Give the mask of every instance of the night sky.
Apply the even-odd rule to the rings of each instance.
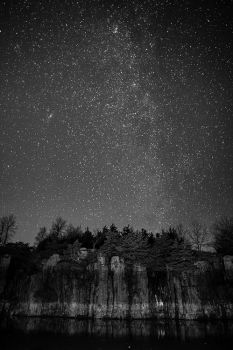
[[[181,222],[187,225],[194,219],[210,224],[220,215],[233,215],[233,149],[232,145],[233,125],[233,18],[231,14],[232,0],[176,0],[142,0],[128,1],[95,0],[65,1],[11,0],[1,1],[0,38],[0,51],[1,184],[0,215],[14,213],[17,218],[18,229],[16,239],[33,242],[40,225],[50,227],[53,220],[60,215],[70,223],[91,229],[100,228],[113,222],[120,228],[129,224],[136,229],[145,228],[154,232]]]

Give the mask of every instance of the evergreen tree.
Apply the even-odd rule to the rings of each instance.
[[[88,227],[87,227],[85,231],[81,237],[80,241],[82,244],[82,246],[88,249],[92,249],[94,245],[94,238],[91,231],[90,231]]]

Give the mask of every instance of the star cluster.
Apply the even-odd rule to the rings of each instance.
[[[232,87],[233,59],[233,24],[231,12],[232,0],[194,1],[150,0],[118,1],[108,0],[52,1],[21,0],[17,1],[1,1],[0,44],[1,48],[0,65],[1,90],[0,95],[1,141],[1,214],[14,213],[17,217],[19,239],[32,241],[39,227],[45,225],[50,226],[52,220],[60,215],[74,224],[95,228],[114,223],[120,227],[130,224],[137,228],[143,227],[153,231],[182,222],[187,225],[193,218],[209,223],[220,215],[231,215],[233,207],[232,191],[233,181],[232,136],[233,91]]]

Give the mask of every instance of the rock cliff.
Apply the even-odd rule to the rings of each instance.
[[[9,274],[10,266],[6,266],[6,260],[1,264],[5,264],[1,271],[5,271],[0,280],[0,285],[1,310],[7,312],[11,315],[80,317],[97,318],[127,318],[140,319],[144,318],[197,319],[226,319],[233,318],[233,257],[228,256],[223,258],[217,257],[209,261],[197,261],[190,271],[182,271],[166,270],[156,271],[139,265],[127,266],[121,258],[113,256],[110,262],[106,263],[104,257],[99,257],[97,262],[92,262],[84,266],[76,263],[69,263],[59,260],[59,255],[44,263],[43,268],[33,273]]]

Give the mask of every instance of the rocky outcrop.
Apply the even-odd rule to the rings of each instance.
[[[150,318],[190,319],[233,318],[233,270],[231,257],[220,258],[216,257],[210,261],[197,261],[190,271],[180,271],[168,270],[158,271],[138,265],[126,266],[123,260],[116,256],[112,257],[110,262],[106,264],[104,256],[100,256],[97,262],[93,262],[86,265],[64,262],[57,256],[49,260],[40,271],[30,275],[16,275],[9,279],[5,278],[6,282],[2,281],[1,306],[12,315],[86,317],[91,318],[131,318],[135,319]]]

